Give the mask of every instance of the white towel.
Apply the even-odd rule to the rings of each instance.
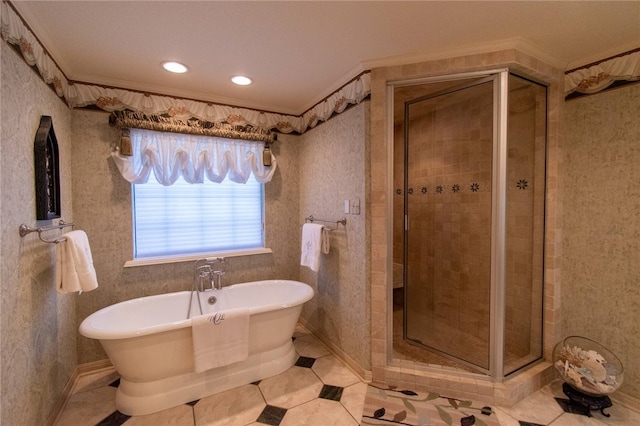
[[[244,360],[248,357],[249,325],[249,308],[244,308],[223,311],[213,314],[202,315],[192,319],[192,335],[195,372],[200,373],[210,369],[227,365]]]
[[[77,230],[63,234],[65,240],[57,244],[56,263],[56,288],[58,292],[62,294],[76,292],[91,291],[98,287],[98,283],[87,236],[84,231]]]
[[[323,225],[312,223],[304,223],[302,230],[301,257],[301,265],[309,267],[313,271],[317,272],[319,268],[322,238]]]

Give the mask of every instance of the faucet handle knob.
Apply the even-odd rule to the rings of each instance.
[[[201,265],[196,268],[196,272],[202,277],[203,276],[205,276],[211,273],[211,266],[209,265]]]

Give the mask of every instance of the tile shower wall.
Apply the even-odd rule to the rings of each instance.
[[[473,363],[487,368],[489,328],[490,281],[491,191],[492,143],[492,98],[491,85],[486,83],[466,90],[463,100],[454,93],[454,100],[442,104],[439,97],[427,102],[435,107],[426,114],[420,114],[416,120],[410,123],[409,172],[408,178],[409,224],[407,310],[407,335],[454,355],[466,354]],[[451,332],[455,332],[458,338],[451,340]],[[425,322],[432,326],[424,327]]]
[[[409,287],[407,305],[409,317],[407,335],[439,349],[465,355],[476,364],[487,368],[489,335],[492,147],[492,87],[486,83],[473,89],[467,89],[463,99],[456,102],[437,103],[440,97],[414,104],[411,110],[431,104],[428,114],[424,112],[411,120],[409,134],[410,141],[408,199],[409,203]],[[507,200],[506,352],[508,364],[524,356],[530,361],[539,355],[541,330],[542,240],[544,221],[544,175],[546,122],[544,88],[514,80],[509,97]],[[402,153],[403,133],[401,126],[396,126],[395,136],[394,203],[394,262],[402,261],[403,203],[404,198]],[[449,339],[437,339],[454,331],[464,333],[465,338],[452,346]],[[430,84],[416,86],[417,99]],[[425,315],[429,317],[430,328],[423,327]],[[440,85],[432,83],[434,93],[441,89]],[[397,90],[402,97],[407,89],[403,87]]]
[[[566,152],[564,160],[566,173],[563,181],[564,225],[562,270],[563,280],[563,331],[565,335],[577,334],[594,339],[611,349],[621,360],[625,369],[625,379],[619,391],[614,396],[624,393],[635,399],[636,408],[640,408],[640,295],[640,186],[640,121],[637,116],[640,109],[640,83],[569,101],[565,103]]]
[[[546,100],[544,88],[510,75],[507,160],[506,259],[505,318],[505,359],[507,373],[541,355],[542,317],[541,299],[543,279],[544,214],[546,142]]]
[[[71,112],[57,96],[6,43],[0,41],[2,95],[0,116],[2,117],[0,167],[2,245],[0,330],[1,334],[1,425],[44,425],[77,364],[75,306],[78,295],[57,295],[54,282],[55,245],[42,243],[35,233],[22,238],[18,235],[18,226],[23,223],[32,226],[50,224],[46,221],[36,222],[35,207],[33,142],[42,115],[51,115],[59,146],[62,214],[65,220],[73,220],[71,184]]]
[[[304,321],[317,334],[349,358],[352,364],[361,374],[370,369],[370,337],[369,333],[370,309],[370,290],[367,264],[369,241],[365,225],[368,219],[367,170],[370,101],[366,101],[307,132],[300,137],[300,201],[299,224],[308,216],[332,220],[347,217],[347,226],[340,225],[330,233],[331,253],[322,256],[319,272],[315,273],[306,268],[300,268],[300,279],[313,287],[316,294],[314,298],[304,306],[302,316]],[[344,200],[360,199],[360,214],[344,214]]]
[[[79,227],[87,231],[91,244],[100,287],[96,290],[82,295],[77,305],[77,317],[79,322],[96,310],[114,303],[142,296],[191,289],[194,262],[124,268],[124,263],[132,258],[132,225],[130,184],[122,178],[109,156],[113,145],[119,140],[116,129],[109,126],[107,113],[83,110],[74,110],[72,127],[74,156],[73,161],[74,207],[75,220]],[[227,272],[224,277],[225,285],[261,279],[298,279],[300,228],[289,218],[298,217],[298,149],[298,136],[279,135],[278,141],[271,147],[278,160],[278,168],[272,181],[265,185],[266,209],[265,213],[267,246],[273,250],[273,254],[228,258],[224,268]],[[78,336],[79,363],[84,363],[106,359],[104,352],[97,341]]]
[[[549,203],[546,214],[547,232],[545,238],[547,250],[545,256],[545,293],[544,297],[545,321],[544,352],[546,359],[550,359],[551,351],[560,336],[560,280],[559,268],[561,233],[560,221],[561,205],[557,195],[557,183],[561,152],[559,134],[562,72],[516,49],[392,67],[376,68],[372,70],[371,141],[371,255],[372,315],[371,324],[372,368],[374,381],[403,386],[419,386],[454,394],[480,395],[483,400],[491,399],[509,405],[531,393],[542,383],[551,379],[550,370],[545,364],[533,368],[502,384],[475,381],[463,389],[459,386],[465,379],[454,374],[450,377],[437,373],[426,372],[409,365],[399,365],[389,362],[390,348],[386,338],[389,334],[387,310],[391,307],[388,264],[387,258],[391,241],[388,230],[391,190],[388,186],[388,156],[389,150],[387,138],[387,82],[397,80],[424,77],[509,66],[540,80],[550,82],[548,120],[548,154],[547,199]]]

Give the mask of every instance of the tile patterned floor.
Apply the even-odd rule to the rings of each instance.
[[[294,345],[299,356],[295,365],[282,374],[150,415],[130,417],[118,412],[115,406],[115,394],[119,381],[117,373],[112,369],[81,377],[75,387],[69,402],[57,422],[56,426],[156,426],[160,425],[191,426],[231,425],[235,426],[262,425],[289,426],[293,425],[344,426],[358,425],[362,416],[367,386],[355,375],[318,340],[300,327],[295,334]],[[623,426],[640,425],[640,415],[617,404],[606,410],[612,416],[608,418],[597,412],[592,412],[592,417],[566,412],[555,398],[565,398],[559,382],[554,382],[510,408],[493,407],[501,426]]]
[[[362,414],[367,386],[339,360],[318,340],[299,326],[294,335],[294,345],[299,356],[295,365],[282,374],[150,415],[130,417],[118,412],[115,406],[115,394],[119,381],[117,373],[112,369],[80,378],[66,407],[56,424],[60,426],[117,426],[174,425],[178,426],[229,425],[239,426],[248,425],[346,425],[358,425]]]

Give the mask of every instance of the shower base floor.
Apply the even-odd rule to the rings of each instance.
[[[455,361],[430,351],[426,350],[407,342],[403,338],[403,305],[398,306],[394,301],[393,324],[393,358],[407,361],[416,362],[428,365],[433,365],[447,367],[453,369],[476,373],[477,371]]]
[[[479,371],[454,360],[405,341],[403,338],[403,288],[394,289],[393,314],[393,355],[394,359],[407,361],[433,366],[443,367],[459,371],[475,373],[479,373]],[[511,366],[524,365],[535,360],[537,357],[507,353],[505,356],[505,366],[508,372]],[[485,348],[473,344],[473,338],[468,338],[465,342],[466,349],[470,351],[475,351],[476,358],[485,359],[488,355]]]

